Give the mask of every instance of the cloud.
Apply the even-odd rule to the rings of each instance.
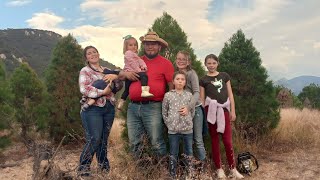
[[[26,20],[26,21],[30,27],[35,28],[53,30],[51,29],[56,29],[58,24],[64,21],[64,18],[56,15],[54,13],[47,11],[45,12],[35,13],[31,19]]]
[[[276,1],[267,2],[263,0],[264,3],[255,1],[250,4],[251,12],[244,8],[237,8],[241,2],[225,3],[225,7],[224,11],[221,15],[221,19],[217,21],[211,21],[207,18],[210,14],[209,10],[210,0],[194,1],[184,1],[181,7],[181,2],[177,1],[164,0],[156,2],[157,1],[143,0],[139,1],[139,6],[136,1],[128,0],[113,1],[93,0],[85,0],[80,6],[81,11],[88,20],[98,18],[102,20],[99,26],[95,27],[91,26],[83,26],[68,30],[80,39],[82,44],[98,44],[101,54],[108,54],[107,58],[116,65],[122,66],[124,62],[113,60],[122,56],[122,37],[127,34],[131,34],[138,37],[146,33],[147,29],[151,27],[155,19],[161,16],[164,11],[168,12],[172,17],[176,19],[179,24],[188,36],[188,41],[192,42],[192,46],[197,54],[199,58],[203,59],[207,53],[217,53],[221,49],[225,41],[240,27],[249,27],[246,29],[255,29],[275,18],[276,14],[285,3]],[[81,19],[82,23],[85,20]]]
[[[286,54],[284,55],[291,57],[295,56],[300,57],[298,56],[303,56],[303,54],[302,53],[298,53],[294,50],[292,49],[287,46],[281,46],[281,49],[284,51],[282,52]]]
[[[271,77],[277,77],[280,75],[288,78],[294,73],[299,72],[293,70],[291,66],[294,62],[296,67],[302,67],[301,57],[313,61],[315,57],[309,57],[312,52],[314,55],[314,49],[319,49],[319,45],[320,39],[316,39],[320,25],[320,17],[316,10],[319,5],[318,0],[311,0],[306,2],[290,0],[261,0],[257,1],[251,0],[242,1],[236,0],[231,0],[225,1],[219,0],[183,1],[183,4],[179,1],[164,0],[158,1],[140,0],[138,5],[135,0],[120,0],[116,1],[94,0],[85,0],[79,5],[82,14],[72,21],[82,25],[69,29],[58,28],[58,24],[67,20],[51,12],[36,13],[33,18],[27,21],[31,27],[52,30],[63,35],[71,33],[78,39],[81,45],[85,46],[90,44],[97,47],[102,57],[114,64],[118,66],[123,66],[122,49],[122,37],[128,34],[138,37],[146,33],[147,29],[151,27],[155,19],[162,16],[164,11],[168,12],[176,20],[187,35],[199,59],[203,59],[208,53],[214,53],[218,55],[224,44],[238,29],[242,29],[248,39],[253,39],[253,44],[260,53],[263,65],[267,68]],[[213,12],[210,6],[215,6],[215,3],[222,3],[221,9]],[[303,72],[308,67],[298,70],[303,76]],[[95,26],[89,24],[96,21],[100,22]],[[88,25],[83,25],[86,21]],[[306,12],[305,9],[311,9]],[[207,18],[213,16],[215,18]],[[314,64],[319,68],[319,65]]]
[[[31,0],[12,0],[14,1],[10,1],[6,3],[7,6],[14,7],[23,6],[28,4],[32,2]]]
[[[313,44],[313,48],[319,50],[320,48],[320,42],[314,42]]]

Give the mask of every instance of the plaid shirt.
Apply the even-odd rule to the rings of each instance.
[[[92,86],[92,83],[95,81],[103,78],[104,74],[95,71],[90,68],[91,67],[86,66],[85,67],[81,69],[79,77],[79,83],[80,91],[83,95],[84,96],[91,98],[98,98],[93,105],[97,106],[102,107],[106,104],[106,101],[110,99],[113,95],[111,92],[108,96],[103,96],[103,90],[98,89]]]

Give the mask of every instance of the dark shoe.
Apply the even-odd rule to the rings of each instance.
[[[85,104],[86,100],[87,102],[87,97],[83,96],[82,97],[80,101],[81,106],[82,105]]]
[[[81,167],[80,165],[77,171],[79,172],[77,172],[78,176],[83,177],[87,177],[91,176],[90,168],[86,166],[82,165]]]
[[[84,103],[81,107],[81,112],[84,111],[86,111],[89,107],[90,105],[86,103]]]
[[[169,172],[171,177],[174,178],[176,177],[177,163],[177,159],[176,161],[175,157],[171,156],[169,158]]]

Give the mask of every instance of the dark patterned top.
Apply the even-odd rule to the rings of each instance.
[[[214,99],[218,101],[218,103],[222,104],[226,102],[228,98],[228,93],[226,83],[230,80],[230,76],[227,73],[223,72],[218,72],[220,73],[216,76],[209,76],[207,75],[201,78],[200,81],[200,86],[205,88],[205,98],[208,97],[212,99]]]

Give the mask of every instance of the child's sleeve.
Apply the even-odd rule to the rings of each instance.
[[[224,77],[225,83],[226,83],[231,80],[231,78],[229,74],[228,73],[224,73],[225,79]]]
[[[192,117],[194,117],[195,113],[195,103],[193,106],[189,107],[190,109],[189,110]],[[190,92],[189,94],[189,104],[192,104],[193,102],[193,96]]]
[[[170,94],[166,93],[163,100],[162,105],[162,114],[164,121],[165,124],[167,124],[168,120],[168,114],[169,104],[168,95]]]
[[[141,59],[138,55],[131,51],[127,51],[125,54],[125,62],[126,66],[129,66],[132,71],[136,72],[140,72],[141,70],[140,66],[140,62],[139,62]]]
[[[205,87],[203,80],[203,79],[202,77],[199,81],[199,86],[204,87]]]
[[[138,59],[140,69],[143,70],[147,71],[147,66],[145,62],[139,57],[139,61]]]
[[[194,107],[195,107],[196,104],[200,98],[200,93],[199,82],[197,74],[196,74],[193,70],[189,80],[187,80],[191,82],[192,92],[192,99],[190,103],[189,104],[189,110],[190,110]]]

